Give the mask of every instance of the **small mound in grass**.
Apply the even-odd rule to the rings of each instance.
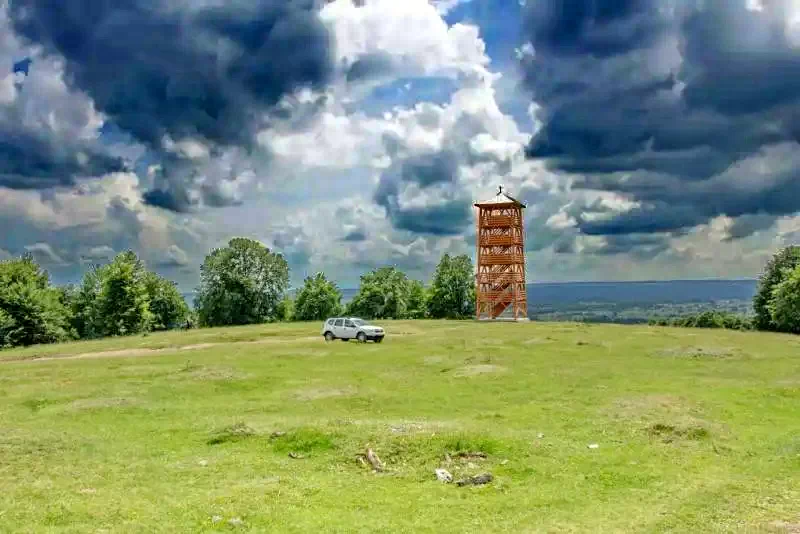
[[[332,436],[315,429],[297,429],[297,430],[278,435],[272,438],[273,444],[273,450],[280,453],[299,453],[306,454],[335,449],[335,444]]]
[[[256,431],[241,421],[235,424],[221,429],[215,432],[213,436],[206,442],[210,445],[216,445],[233,442],[237,442],[256,435]]]
[[[681,440],[686,440],[697,441],[705,439],[710,436],[710,432],[705,427],[698,425],[682,426],[678,426],[662,423],[656,423],[647,428],[647,432],[651,437],[659,439],[665,443],[670,443]]]

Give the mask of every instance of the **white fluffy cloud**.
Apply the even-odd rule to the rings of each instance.
[[[442,17],[442,3],[438,7],[425,0],[367,0],[360,2],[349,0],[338,0],[328,4],[322,11],[322,17],[335,36],[339,64],[351,67],[359,60],[374,61],[366,66],[369,72],[399,74],[405,76],[465,76],[472,79],[479,79],[489,75],[486,67],[490,62],[477,27],[471,25],[455,24],[449,27]]]

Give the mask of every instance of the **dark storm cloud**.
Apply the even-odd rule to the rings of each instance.
[[[376,203],[386,209],[389,219],[395,228],[423,234],[444,235],[460,235],[471,222],[472,214],[469,202],[460,195],[461,187],[458,183],[459,155],[450,149],[437,152],[418,154],[396,161],[383,173],[374,197]],[[402,196],[406,188],[415,186],[429,201],[421,205],[403,205]],[[450,191],[455,193],[452,197],[440,198],[443,194],[447,195]]]
[[[786,168],[786,155],[800,150],[800,48],[791,45],[786,27],[788,0],[764,1],[761,10],[748,9],[746,0],[679,1],[669,4],[655,0],[596,1],[582,0],[542,0],[528,3],[525,29],[535,52],[523,61],[524,80],[540,108],[544,126],[526,150],[529,157],[545,160],[551,168],[581,175],[575,186],[616,192],[641,203],[639,207],[608,219],[578,222],[583,233],[602,235],[679,232],[721,215],[740,217],[761,214],[772,217],[800,212],[799,165]],[[776,157],[769,157],[770,147],[782,146]],[[763,169],[754,170],[747,163],[760,160]],[[745,231],[732,234],[734,238],[750,234]]]
[[[350,232],[342,238],[342,241],[347,242],[363,242],[367,240],[367,234],[362,230],[355,230]]]
[[[333,71],[331,37],[319,19],[313,0],[259,0],[251,3],[235,2],[189,10],[143,0],[98,1],[84,0],[33,1],[10,0],[10,15],[17,34],[65,61],[66,83],[90,96],[98,110],[123,131],[150,148],[158,156],[163,154],[163,138],[202,140],[212,146],[254,148],[255,133],[265,125],[263,117],[284,96],[303,86],[318,88],[327,83]],[[158,185],[157,191],[146,196],[147,200],[172,210],[186,205],[184,179],[167,173]],[[214,195],[204,195],[213,205]]]
[[[87,176],[94,176],[124,170],[124,163],[118,158],[98,152],[95,148],[71,139],[57,138],[49,138],[36,132],[24,130],[15,125],[0,121],[0,186],[15,189],[39,189],[57,186],[71,185],[76,177]]]
[[[623,254],[632,254],[642,259],[651,259],[670,248],[668,239],[664,236],[648,235],[616,235],[606,237],[605,242],[603,244],[592,249],[593,254],[608,256]]]
[[[662,22],[657,15],[657,3],[649,0],[542,0],[529,2],[524,29],[533,37],[531,41],[535,49],[560,55],[581,55],[590,54],[601,57],[606,57],[638,48],[645,45],[657,36],[662,27]]]
[[[369,54],[361,57],[354,62],[347,69],[346,78],[348,82],[353,82],[377,78],[392,72],[395,67],[394,61],[391,55],[387,52],[380,51],[375,53]]]

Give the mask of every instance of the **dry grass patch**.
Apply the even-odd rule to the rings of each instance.
[[[722,359],[739,358],[744,355],[738,348],[732,347],[696,346],[678,346],[660,350],[655,354],[659,356],[677,358],[700,359]]]
[[[68,409],[75,410],[87,410],[113,408],[120,408],[136,406],[140,405],[140,403],[136,398],[116,397],[99,397],[95,398],[89,398],[76,400],[67,405]]]
[[[301,401],[310,401],[331,398],[356,396],[357,392],[356,388],[352,386],[347,386],[342,388],[308,388],[295,391],[293,395],[294,398]]]
[[[504,373],[508,368],[502,366],[491,364],[478,364],[476,365],[469,365],[459,368],[454,372],[454,376],[461,377],[469,377],[490,374]]]
[[[193,365],[189,364],[179,372],[170,376],[170,379],[175,380],[219,381],[224,381],[241,380],[249,378],[251,375],[240,371],[234,368],[221,366],[211,366]]]

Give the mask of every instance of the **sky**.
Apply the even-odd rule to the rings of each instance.
[[[443,253],[475,255],[474,201],[491,198],[500,186],[524,202],[528,281],[620,280],[755,277],[774,250],[800,241],[800,0],[120,0],[112,3],[89,0],[0,0],[0,260],[30,252],[58,283],[77,282],[88,267],[129,249],[185,291],[195,289],[204,255],[237,236],[254,238],[288,258],[294,285],[320,270],[348,289],[368,270],[392,264],[418,279],[428,279]]]

